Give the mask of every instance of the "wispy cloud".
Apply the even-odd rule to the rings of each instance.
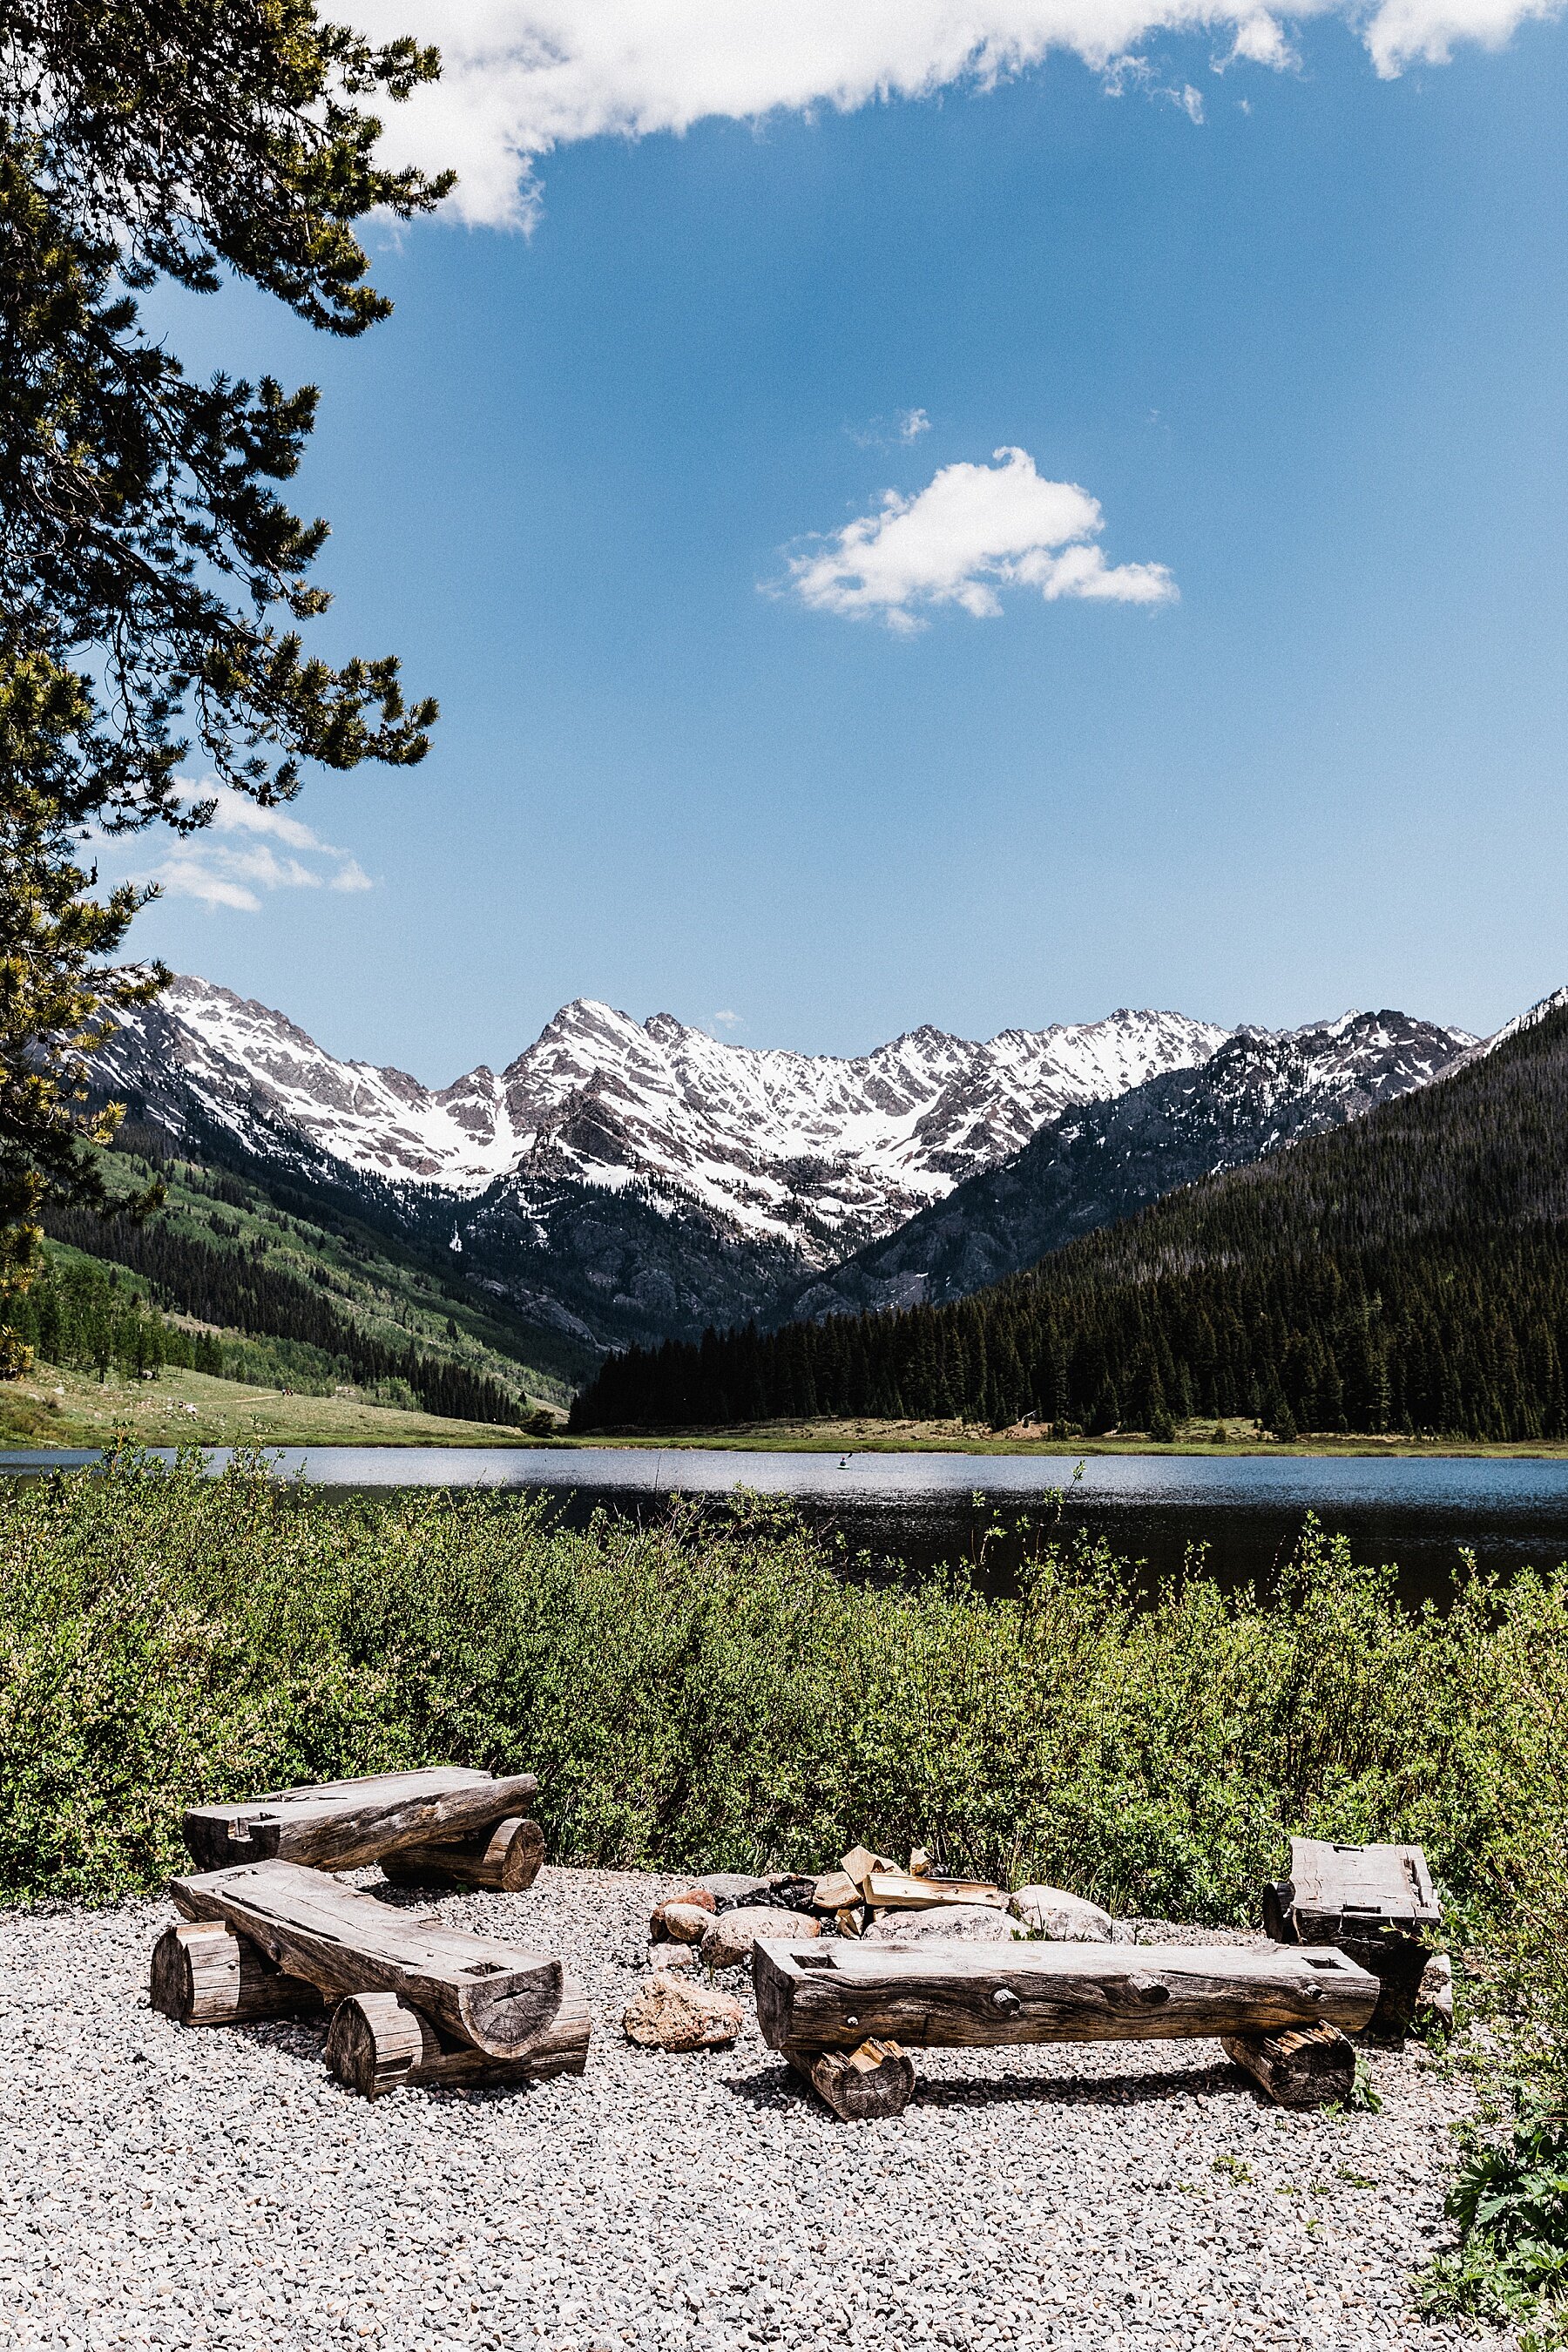
[[[1022,448],[1004,447],[990,464],[958,463],[940,469],[927,487],[910,498],[888,489],[875,512],[858,518],[830,537],[816,538],[789,558],[784,589],[815,609],[861,618],[878,618],[903,633],[921,627],[931,609],[954,604],[977,618],[1000,614],[1002,589],[1035,589],[1048,601],[1069,597],[1153,605],[1173,600],[1178,592],[1167,568],[1148,562],[1110,566],[1096,541],[1104,526],[1100,502],[1077,485],[1046,479]]]
[[[351,854],[328,843],[286,808],[261,808],[244,795],[211,782],[184,787],[186,803],[213,803],[211,823],[202,833],[180,838],[158,862],[130,866],[130,878],[155,884],[164,898],[181,898],[245,912],[258,912],[265,894],[300,888],[353,893],[372,889],[372,881]],[[124,863],[128,844],[100,840],[93,845],[100,866]]]
[[[847,426],[845,430],[857,446],[865,448],[909,446],[931,428],[931,421],[925,408],[912,407],[895,412],[891,418],[874,417],[862,426]]]
[[[1296,5],[1260,9],[1253,0],[974,0],[962,10],[945,0],[797,0],[784,9],[774,0],[358,0],[352,16],[377,38],[412,32],[441,47],[443,77],[387,113],[385,160],[458,166],[454,208],[469,222],[527,227],[540,205],[536,162],[560,145],[606,134],[632,137],[682,131],[707,117],[757,121],[776,110],[854,110],[881,99],[926,97],[954,85],[984,89],[1041,62],[1052,49],[1076,53],[1098,71],[1111,70],[1162,35],[1216,36],[1233,57],[1279,68],[1290,60],[1285,26],[1335,15],[1363,39],[1378,75],[1391,78],[1415,61],[1444,62],[1459,41],[1499,47],[1525,18],[1556,16],[1562,0],[1299,0]]]
[[[728,1031],[743,1024],[742,1016],[733,1010],[721,1010],[712,1016],[715,1024]]]

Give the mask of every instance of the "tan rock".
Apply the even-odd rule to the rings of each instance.
[[[1110,1915],[1096,1904],[1065,1891],[1040,1885],[1030,1885],[1014,1891],[1010,1906],[1026,1929],[1047,1940],[1076,1942],[1112,1942],[1114,1925]]]
[[[696,1971],[700,1966],[700,1953],[695,1946],[673,1941],[655,1942],[650,1950],[650,1964],[656,1969]]]
[[[697,1945],[713,1922],[714,1911],[710,1901],[707,1906],[685,1901],[670,1901],[658,1906],[650,1918],[650,1939],[656,1943],[667,1940]]]
[[[905,1909],[884,1913],[864,1930],[863,1940],[879,1944],[938,1944],[945,1942],[1007,1943],[1021,1932],[1008,1914],[992,1906],[951,1904],[920,1910]]]
[[[796,1942],[821,1936],[820,1923],[806,1915],[759,1906],[742,1907],[727,1913],[710,1923],[700,1944],[701,1958],[707,1966],[715,1969],[735,1966],[750,1959],[752,1946],[759,1937]]]
[[[1451,2034],[1454,2024],[1452,1962],[1448,1953],[1437,1953],[1428,1961],[1422,1976],[1415,2012],[1415,2021],[1419,2025],[1435,2025]]]
[[[740,2002],[732,1997],[685,1980],[679,1973],[657,1968],[624,2011],[623,2027],[628,2038],[640,2045],[678,2052],[726,2047],[733,2042],[742,2028],[742,2013]]]

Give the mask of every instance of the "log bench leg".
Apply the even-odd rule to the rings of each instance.
[[[1262,2036],[1225,2035],[1220,2038],[1226,2055],[1247,2073],[1277,2104],[1289,2108],[1310,2108],[1347,2101],[1354,2084],[1355,2047],[1336,2026],[1321,2022]]]
[[[563,2073],[584,2073],[589,2047],[592,2019],[580,1984],[568,1975],[557,2015],[538,2041],[519,2058],[498,2059],[444,2036],[424,2015],[393,1993],[377,1991],[352,1995],[339,2002],[332,2015],[325,2053],[328,2066],[343,2086],[373,2097],[407,2084],[465,2087],[537,2082]]]
[[[247,1938],[240,1937],[221,1923],[182,1923],[164,1931],[154,1947],[151,1964],[150,2000],[153,2009],[185,2025],[215,2024],[320,2012],[321,1998],[313,1987],[278,1969]]]
[[[383,1874],[394,1884],[449,1885],[512,1893],[526,1891],[533,1884],[543,1859],[545,1840],[537,1822],[512,1817],[470,1838],[409,1846],[382,1858]]]
[[[837,2116],[847,2121],[889,2117],[901,2116],[912,2093],[916,2078],[912,2060],[895,2042],[868,2039],[852,2052],[789,2050],[785,2056]]]

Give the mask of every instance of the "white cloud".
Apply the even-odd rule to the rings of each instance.
[[[742,1024],[742,1016],[733,1010],[721,1010],[713,1015],[714,1023],[728,1030]]]
[[[908,446],[931,428],[929,415],[923,408],[912,407],[895,412],[891,418],[879,415],[872,418],[863,426],[845,426],[845,430],[856,446],[866,448]]]
[[[1065,49],[1103,71],[1163,33],[1225,37],[1235,57],[1280,68],[1291,54],[1280,24],[1338,14],[1357,30],[1384,77],[1417,59],[1442,62],[1459,40],[1499,46],[1523,19],[1556,15],[1563,0],[1302,0],[1274,12],[1247,0],[360,0],[352,13],[377,38],[412,32],[441,47],[443,79],[387,112],[386,159],[459,170],[454,209],[468,222],[527,226],[538,208],[535,161],[561,145],[596,136],[679,132],[710,116],[746,121],[826,105],[847,111],[881,99],[923,97],[956,84],[984,88]]]
[[[352,893],[372,889],[371,880],[351,854],[326,842],[286,808],[266,808],[209,780],[202,784],[185,783],[183,793],[185,803],[213,803],[211,824],[197,835],[182,837],[157,864],[131,868],[129,878],[156,884],[163,898],[184,898],[246,912],[259,911],[263,893],[306,887]],[[126,845],[122,839],[99,838],[93,845],[98,862],[106,868],[123,861]]]
[[[1100,503],[1077,485],[1045,479],[1022,448],[997,449],[994,464],[957,463],[940,469],[928,486],[911,498],[886,490],[879,509],[789,557],[786,587],[812,608],[858,617],[875,617],[905,633],[923,625],[926,609],[955,604],[976,617],[994,617],[1001,610],[999,592],[1007,587],[1036,588],[1047,601],[1073,597],[1151,604],[1173,601],[1178,592],[1167,569],[1156,564],[1108,565],[1096,541],[1104,525]]]

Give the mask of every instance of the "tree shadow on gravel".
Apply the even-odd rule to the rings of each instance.
[[[1027,2105],[1043,2106],[1142,2107],[1177,2098],[1230,2094],[1242,2098],[1252,2095],[1252,2087],[1240,2072],[1226,2062],[1199,2067],[1091,2076],[1009,2074],[943,2080],[918,2074],[910,2106],[964,2108]],[[729,2080],[725,2086],[734,2097],[756,2108],[776,2112],[804,2104],[826,2113],[805,2082],[786,2066],[767,2066]]]

